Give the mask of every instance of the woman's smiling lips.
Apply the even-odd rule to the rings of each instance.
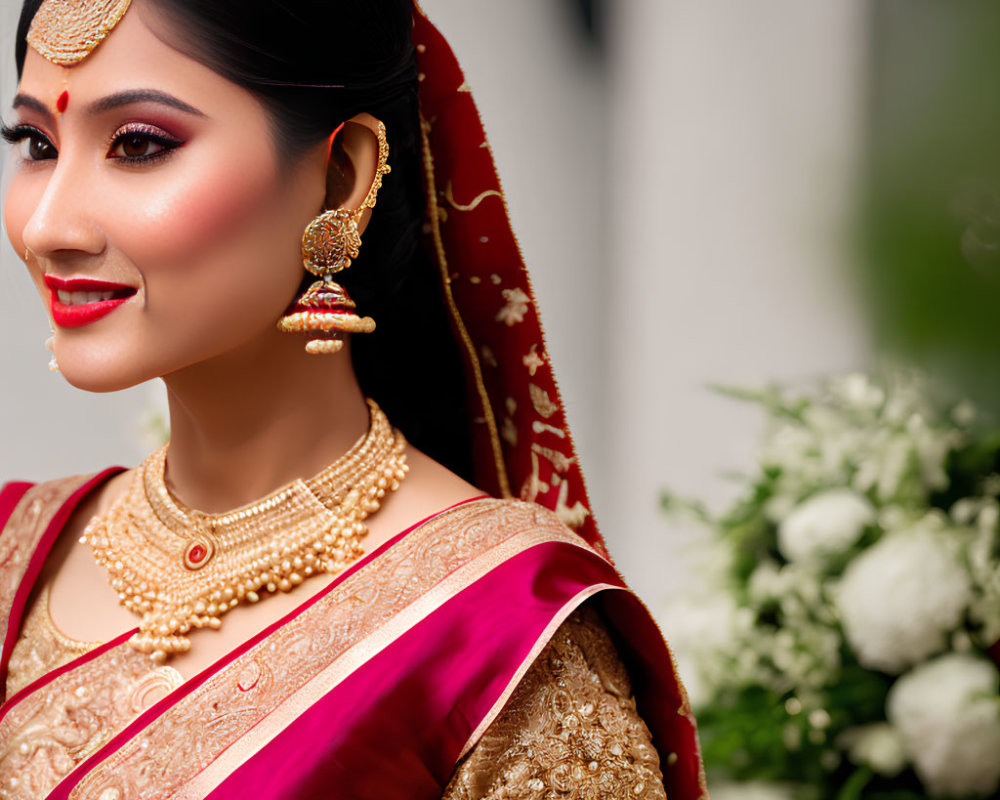
[[[105,316],[136,294],[136,287],[106,282],[88,278],[59,278],[53,275],[44,275],[44,282],[51,292],[51,306],[52,318],[56,325],[66,328],[79,327],[89,324]]]

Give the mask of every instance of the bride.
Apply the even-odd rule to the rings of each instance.
[[[0,689],[0,798],[296,797],[448,798],[581,797],[707,798],[690,711],[657,628],[610,563],[589,509],[528,283],[475,106],[448,45],[412,1],[25,0],[17,35],[18,90],[3,135],[19,152],[3,211],[10,241],[30,272],[53,324],[53,365],[76,388],[107,393],[161,377],[169,394],[171,441],[138,466],[37,484],[9,483],[0,494]]]

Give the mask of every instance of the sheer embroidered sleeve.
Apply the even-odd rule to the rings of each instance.
[[[634,798],[644,800],[666,800],[658,754],[651,742],[649,731],[637,712],[627,672],[598,613],[586,607],[569,617],[537,658],[498,717],[458,767],[446,789],[443,800],[541,800],[552,797],[600,800],[608,798]]]

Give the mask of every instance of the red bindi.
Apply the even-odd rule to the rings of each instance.
[[[59,96],[56,103],[57,110],[61,113],[65,111],[68,105],[69,99],[68,91],[64,90]]]

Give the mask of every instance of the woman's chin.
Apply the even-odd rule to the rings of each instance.
[[[78,359],[57,360],[59,364],[59,370],[65,380],[75,388],[94,393],[109,393],[131,388],[156,377],[139,368],[135,364],[131,370],[125,365],[117,365],[104,362],[96,364],[82,362]]]

